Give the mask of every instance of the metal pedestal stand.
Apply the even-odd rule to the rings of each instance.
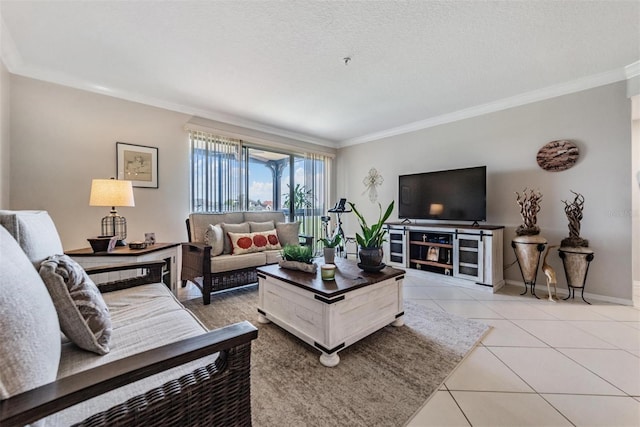
[[[581,297],[585,303],[590,304],[584,297],[584,291],[590,262],[594,259],[594,253],[591,249],[584,247],[562,247],[558,249],[559,255],[563,262],[569,293],[563,300],[575,297],[575,288],[581,288]]]
[[[337,250],[340,257],[342,257],[344,252],[344,256],[346,259],[346,239],[345,234],[342,228],[341,214],[346,213],[352,212],[351,210],[339,209],[329,209],[328,212],[336,214],[337,223],[337,227],[334,233],[335,236],[337,234],[341,236],[341,243]]]

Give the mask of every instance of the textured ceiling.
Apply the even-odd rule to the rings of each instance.
[[[576,86],[574,82],[606,82],[624,79],[624,67],[640,60],[640,2],[636,1],[374,1],[163,1],[140,2],[46,1],[0,1],[2,24],[2,56],[10,72],[134,100],[314,142],[343,145],[415,128],[504,100],[535,98],[537,91]],[[347,56],[353,58],[346,66],[342,58]]]

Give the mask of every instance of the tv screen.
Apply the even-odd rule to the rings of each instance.
[[[486,166],[469,168],[431,172],[399,176],[399,193],[398,214],[400,218],[415,219],[472,221],[486,221]]]

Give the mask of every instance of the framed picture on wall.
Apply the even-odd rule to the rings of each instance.
[[[131,180],[134,187],[158,188],[158,148],[154,147],[117,142],[116,144],[117,158],[117,177],[121,180]]]

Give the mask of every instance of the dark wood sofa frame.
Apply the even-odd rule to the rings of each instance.
[[[214,363],[201,367],[190,373],[88,418],[77,425],[86,426],[165,426],[169,425],[190,426],[216,425],[241,426],[251,426],[250,371],[251,341],[257,337],[257,329],[247,321],[227,326],[204,334],[133,355],[56,381],[0,401],[0,425],[4,427],[23,426],[114,389],[197,359],[219,352],[219,356]],[[98,285],[102,293],[150,283],[160,283],[164,260],[85,269],[89,275],[94,274],[132,269],[146,269],[146,275]]]

